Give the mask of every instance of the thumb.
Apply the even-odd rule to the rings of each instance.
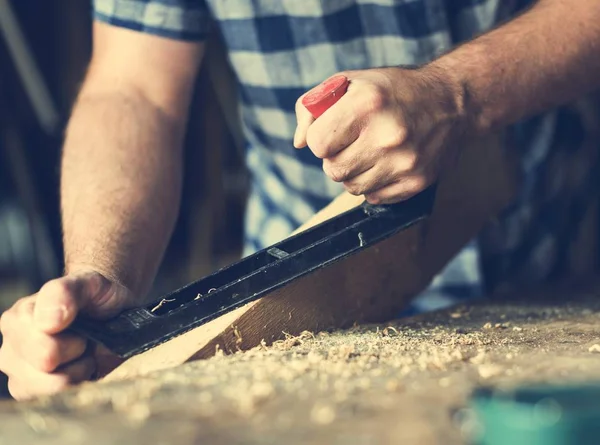
[[[114,284],[97,272],[86,272],[74,275],[69,275],[50,281],[44,285],[36,295],[33,318],[36,326],[45,333],[54,334],[62,331],[70,325],[80,311],[84,311],[98,317],[110,315],[117,311],[124,306],[124,298],[114,298],[119,296]]]
[[[306,93],[297,100],[295,108],[297,122],[297,126],[295,132],[293,142],[294,147],[299,149],[305,147],[307,144],[306,137],[308,129],[315,119],[302,102],[303,98],[309,93]]]

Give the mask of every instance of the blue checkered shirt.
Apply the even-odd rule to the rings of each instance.
[[[110,24],[175,39],[203,41],[215,26],[223,37],[239,86],[240,113],[247,146],[247,164],[252,175],[252,186],[248,203],[245,227],[245,254],[279,241],[344,190],[325,176],[320,161],[307,149],[293,149],[292,140],[296,124],[294,108],[297,97],[338,71],[398,65],[417,65],[427,62],[461,42],[489,29],[522,7],[517,0],[146,0],[94,0],[94,18]],[[525,184],[517,201],[496,223],[462,250],[413,303],[412,310],[426,310],[445,306],[461,298],[479,295],[486,281],[495,285],[545,280],[551,277],[563,259],[568,230],[573,223],[565,214],[575,202],[585,209],[585,184],[564,192],[564,177],[548,179],[548,167],[554,153],[560,155],[567,150],[556,142],[560,114],[558,110],[517,125],[513,128],[514,144],[520,146]]]

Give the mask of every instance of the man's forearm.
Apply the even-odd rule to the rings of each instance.
[[[138,295],[146,294],[158,266],[174,224],[178,209],[181,184],[182,159],[181,144],[183,123],[174,121],[141,97],[131,94],[127,96],[111,93],[95,94],[84,91],[77,103],[68,128],[62,163],[61,185],[62,211],[67,272],[85,268],[92,268],[125,285]]]
[[[430,67],[434,69],[439,68],[453,76],[459,86],[461,105],[475,130],[486,131],[514,123],[523,118],[570,101],[600,86],[600,3],[596,0],[540,0],[528,12],[498,28],[460,47],[432,63]]]

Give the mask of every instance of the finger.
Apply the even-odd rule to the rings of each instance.
[[[96,377],[100,379],[104,377],[118,366],[124,362],[124,360],[116,355],[106,348],[100,345],[96,345],[93,354],[95,358],[97,368],[96,371]]]
[[[49,334],[60,332],[70,325],[76,316],[79,310],[87,308],[97,311],[101,310],[104,304],[110,300],[108,292],[111,284],[100,275],[95,273],[90,273],[73,277],[68,276],[50,281],[43,286],[36,296],[36,301],[34,309],[34,320],[37,328]]]
[[[342,151],[329,158],[323,159],[323,170],[329,178],[336,182],[344,182],[356,177],[373,168],[377,161],[377,152],[374,150],[369,150],[361,140],[361,138]]]
[[[11,369],[15,362],[11,357],[11,352],[8,350],[10,349],[6,343],[3,343],[0,349],[0,371],[7,375],[11,372]]]
[[[358,138],[364,125],[364,120],[361,115],[355,112],[356,106],[354,98],[350,90],[322,115],[316,121],[311,124],[306,133],[306,141],[309,148],[315,156],[321,159],[329,158],[334,156],[355,142]]]
[[[32,318],[35,301],[35,296],[30,296],[28,297],[22,298],[15,302],[12,307],[1,314],[0,319],[0,330],[5,337],[16,327],[19,327],[21,322],[20,318],[22,317],[30,321]]]
[[[404,176],[413,175],[417,165],[417,155],[415,150],[410,147],[401,150],[397,147],[387,148],[376,148],[377,138],[373,138],[368,134],[364,134],[349,147],[331,158],[323,159],[323,169],[329,178],[337,182],[343,182],[349,192],[356,194],[362,194],[390,184],[394,180]],[[379,142],[388,143],[387,139]],[[369,175],[363,175],[369,170]]]
[[[45,372],[51,372],[62,364],[72,361],[82,355],[85,351],[87,344],[85,339],[70,333],[62,333],[50,335],[38,330],[33,323],[32,310],[32,304],[25,302],[18,306],[3,318],[3,326],[4,344],[2,349],[10,347],[18,358],[27,362],[35,368]]]
[[[36,333],[27,338],[26,342],[16,344],[13,346],[17,355],[21,357],[36,369],[45,372],[50,372],[54,371],[62,365],[73,361],[79,358],[85,353],[87,346],[87,341],[83,338],[70,333],[60,333],[51,336],[43,333]]]
[[[26,386],[20,384],[13,379],[9,379],[7,385],[9,394],[17,401],[25,401],[33,397],[32,396]]]
[[[9,340],[17,342],[21,341],[23,337],[28,335],[32,328],[33,313],[35,301],[35,296],[30,296],[19,300],[8,310],[3,313],[0,318],[0,330],[4,338],[5,345]]]
[[[69,385],[77,384],[90,379],[95,371],[95,361],[92,356],[87,356],[70,364],[55,373],[44,373],[26,365],[21,368],[19,374],[9,375],[9,390],[12,396],[18,400],[25,400],[35,397],[53,394],[66,389]]]
[[[308,92],[298,99],[295,106],[296,117],[297,121],[297,125],[294,136],[293,144],[295,148],[304,148],[307,144],[306,139],[306,135],[309,127],[315,120],[311,114],[302,103],[302,99],[309,93]]]
[[[306,146],[306,135],[309,128],[313,121],[329,110],[346,92],[349,84],[348,79],[345,73],[339,73],[330,77],[300,97],[296,103],[296,109],[297,119],[299,124],[295,133],[294,144],[298,149]]]
[[[65,329],[75,317],[79,309],[79,303],[77,297],[75,283],[66,277],[62,277],[51,281],[42,286],[36,297],[36,303],[34,306],[33,318],[35,327],[43,332],[50,334],[59,332]]]
[[[377,165],[353,178],[343,182],[344,188],[351,194],[356,196],[368,194],[374,192],[394,183],[395,181],[392,170],[385,164],[383,165]]]
[[[404,178],[377,190],[366,194],[365,199],[372,204],[391,204],[406,200],[425,190],[429,182],[425,177],[416,175]]]
[[[356,195],[360,195],[372,193],[393,183],[403,181],[407,178],[410,180],[419,174],[418,159],[416,151],[410,147],[404,149],[387,150],[385,149],[374,150],[370,152],[370,156],[364,155],[362,159],[368,160],[368,164],[361,165],[372,165],[372,167],[356,175],[355,171],[349,170],[347,176],[343,180],[345,189],[350,193]],[[371,142],[363,142],[362,136],[357,143],[340,154],[339,157],[347,152],[357,152],[362,149],[364,152],[368,152],[363,147]],[[355,150],[354,146],[362,147]],[[369,140],[367,135],[364,139]],[[322,161],[325,165],[327,160]],[[363,162],[362,160],[356,163]]]
[[[3,372],[9,377],[8,386],[10,394],[17,400],[25,400],[34,396],[46,394],[58,391],[67,384],[67,378],[53,376],[49,378],[50,374],[37,370],[17,356],[11,348],[3,345],[1,352],[2,362],[9,365],[3,367]]]
[[[68,377],[68,384],[75,384],[90,380],[96,371],[97,365],[95,358],[91,354],[87,354],[79,359],[63,366],[51,375],[62,375]]]
[[[349,81],[347,92],[325,113],[308,128],[306,139],[309,147],[316,156],[322,159],[332,157],[356,141],[374,117],[380,117],[383,111],[389,104],[388,94],[381,88],[364,76],[364,72],[354,72],[350,71],[345,74]],[[387,127],[383,130],[389,132],[390,127],[386,122]],[[388,121],[392,118],[389,117],[383,121]],[[394,140],[401,138],[394,136]]]

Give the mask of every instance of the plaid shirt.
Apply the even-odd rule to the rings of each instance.
[[[292,139],[296,124],[294,108],[297,97],[338,71],[398,65],[413,65],[427,62],[461,42],[489,29],[516,11],[517,1],[495,0],[139,0],[94,0],[94,18],[118,26],[175,39],[202,41],[213,27],[218,27],[227,46],[229,58],[239,83],[241,119],[247,142],[247,164],[253,177],[246,218],[246,254],[279,241],[344,190],[342,186],[328,179],[322,171],[321,162],[307,149],[293,149]],[[582,196],[584,186],[562,195],[547,182],[547,165],[555,146],[558,110],[516,126],[515,139],[521,148],[526,182],[519,199],[497,224],[465,247],[434,280],[428,289],[413,304],[413,309],[422,310],[445,306],[460,298],[478,295],[482,292],[483,271],[489,270],[487,278],[495,284],[548,279],[561,259],[561,243],[565,243],[565,229],[573,221],[565,221],[564,212],[575,196]],[[557,206],[556,194],[563,200]]]

